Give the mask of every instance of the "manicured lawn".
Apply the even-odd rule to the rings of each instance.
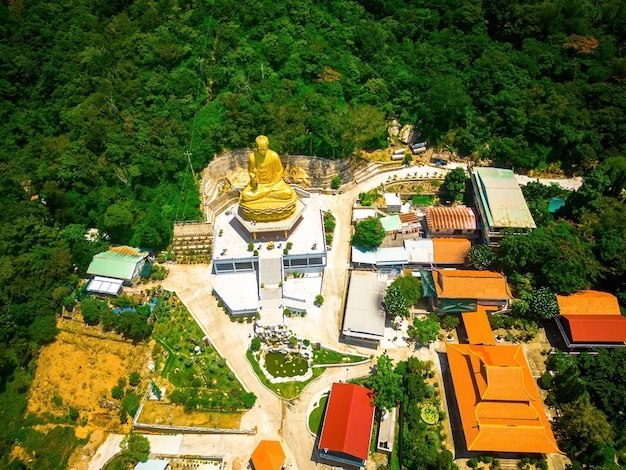
[[[346,364],[360,362],[366,360],[367,358],[363,356],[343,354],[336,351],[331,350],[322,348],[322,349],[313,351],[313,364]]]
[[[276,352],[267,353],[265,357],[265,367],[270,374],[275,377],[292,377],[305,374],[308,368],[307,360],[299,355],[292,355]]]
[[[321,398],[317,406],[312,411],[309,416],[308,422],[309,428],[313,433],[318,434],[319,432],[326,405],[328,398],[327,394]]]
[[[246,356],[256,374],[263,385],[272,391],[281,398],[289,400],[298,397],[309,383],[324,373],[326,369],[324,368],[313,368],[312,371],[313,376],[309,379],[305,381],[295,381],[276,384],[271,383],[265,376],[261,370],[260,366],[250,350],[247,350]]]

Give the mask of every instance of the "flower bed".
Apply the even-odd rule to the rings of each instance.
[[[430,425],[436,424],[439,419],[439,412],[436,407],[431,405],[427,405],[421,408],[420,415],[422,420],[426,423]]]

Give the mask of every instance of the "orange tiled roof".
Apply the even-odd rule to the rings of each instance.
[[[279,441],[269,440],[262,440],[258,445],[253,453],[252,452],[251,459],[255,470],[278,470],[282,469],[285,458],[285,454]]]
[[[539,453],[560,453],[523,352],[521,346],[497,346],[459,345],[446,344],[447,355],[468,451]]]
[[[431,230],[436,229],[476,230],[478,229],[476,214],[472,208],[468,207],[452,207],[438,206],[436,207],[429,207],[425,209],[425,216],[427,225]]]
[[[471,243],[469,240],[461,238],[432,238],[434,253],[434,259],[435,263],[444,263],[463,264],[471,248]]]
[[[127,246],[114,246],[116,247],[111,247],[110,246],[109,251],[119,253],[138,256],[142,256],[147,254],[148,253],[144,252],[138,248]]]
[[[490,326],[485,307],[478,304],[476,312],[466,312],[462,313],[463,322],[469,339],[470,344],[495,344],[494,336]]]
[[[498,273],[489,271],[469,270],[435,270],[433,273],[438,298],[490,299],[511,299],[512,296],[505,277]]]
[[[567,296],[556,295],[561,315],[621,315],[617,298],[613,295],[609,293],[591,290],[583,290]]]
[[[412,212],[409,212],[405,213],[400,213],[399,216],[400,220],[402,224],[415,224],[419,223],[419,219],[416,213]]]

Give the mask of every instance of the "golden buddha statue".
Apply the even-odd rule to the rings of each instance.
[[[248,170],[250,181],[241,193],[240,198],[240,206],[242,214],[246,219],[255,221],[264,222],[281,220],[288,217],[294,213],[297,199],[295,191],[283,180],[283,166],[277,153],[269,149],[269,139],[262,135],[256,138],[257,149],[249,155]]]

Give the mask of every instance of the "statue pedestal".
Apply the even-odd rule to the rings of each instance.
[[[239,222],[253,237],[256,241],[258,233],[278,232],[284,234],[284,238],[288,238],[289,233],[296,225],[300,220],[303,212],[306,210],[307,206],[300,199],[296,199],[295,207],[292,211],[291,215],[281,220],[271,221],[256,221],[247,219],[245,209],[238,205],[236,212],[234,212],[234,216]]]
[[[240,203],[239,206],[239,211],[243,217],[250,221],[255,221],[258,223],[281,221],[290,217],[297,210],[297,199],[294,194],[293,200],[283,201],[273,201],[270,207],[265,201]]]

